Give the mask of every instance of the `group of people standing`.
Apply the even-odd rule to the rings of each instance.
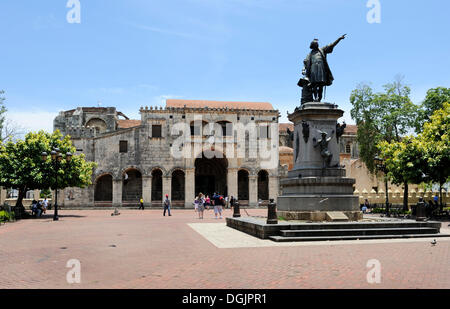
[[[206,196],[199,192],[199,195],[195,198],[194,203],[194,207],[196,212],[198,213],[199,219],[203,219],[205,209],[208,210],[212,207],[214,208],[215,219],[219,218],[222,219],[223,207],[228,207],[228,197],[225,197],[215,192],[211,198],[208,194]]]

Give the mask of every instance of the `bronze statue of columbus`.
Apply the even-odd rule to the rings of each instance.
[[[334,48],[341,40],[345,39],[346,34],[344,34],[333,43],[329,45],[320,48],[317,38],[311,42],[310,48],[313,49],[304,61],[304,67],[302,72],[303,76],[298,83],[298,86],[303,87],[302,98],[302,104],[308,102],[314,101],[315,102],[321,102],[323,95],[323,87],[332,85],[334,78],[327,62],[327,54],[332,53]]]

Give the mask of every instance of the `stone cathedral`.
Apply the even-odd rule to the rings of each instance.
[[[72,188],[64,188],[60,203],[66,207],[136,206],[142,197],[146,206],[161,207],[163,198],[167,194],[175,207],[193,208],[193,200],[198,193],[209,194],[216,192],[224,195],[237,197],[241,205],[253,206],[266,205],[270,199],[277,199],[279,192],[279,146],[285,144],[279,141],[278,127],[279,113],[270,103],[201,101],[189,100],[167,100],[164,108],[146,107],[140,109],[141,120],[132,120],[112,107],[82,107],[72,110],[62,112],[54,119],[54,130],[59,130],[65,135],[70,135],[77,150],[77,154],[83,153],[88,161],[98,162],[98,166],[93,173],[92,185],[86,189]],[[251,155],[253,145],[262,141],[268,145],[266,150],[259,149],[256,156]],[[174,156],[174,148],[189,146],[189,155]],[[221,143],[207,144],[213,136],[220,130]],[[182,128],[187,128],[189,139],[180,139]],[[264,155],[277,164],[265,164],[260,157]],[[240,151],[244,156],[236,155]]]

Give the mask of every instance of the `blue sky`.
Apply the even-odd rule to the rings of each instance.
[[[269,101],[281,112],[281,121],[286,121],[286,111],[292,111],[299,104],[300,90],[296,85],[301,73],[302,62],[309,51],[309,42],[317,37],[321,45],[331,43],[345,32],[349,35],[328,58],[335,78],[335,84],[328,88],[326,101],[338,103],[346,112],[345,119],[350,123],[350,92],[361,82],[371,82],[376,91],[399,74],[405,75],[405,81],[412,89],[412,100],[418,104],[424,97],[427,89],[439,86],[450,87],[450,78],[449,1],[381,0],[381,24],[367,23],[367,0],[120,0],[81,0],[81,24],[68,24],[66,0],[31,1],[27,0],[0,0],[0,27],[2,35],[0,89],[5,89],[10,118],[26,128],[52,130],[52,118],[60,111],[82,106],[115,106],[132,118],[139,118],[139,106],[164,105],[166,98],[200,99],[246,101]]]

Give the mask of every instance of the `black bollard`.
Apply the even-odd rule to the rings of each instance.
[[[234,204],[233,208],[234,212],[233,213],[233,217],[236,218],[241,217],[240,212],[239,202],[237,201],[235,201]]]
[[[278,219],[276,207],[276,203],[274,203],[274,199],[270,199],[270,204],[269,202],[268,209],[267,224],[278,224]]]

